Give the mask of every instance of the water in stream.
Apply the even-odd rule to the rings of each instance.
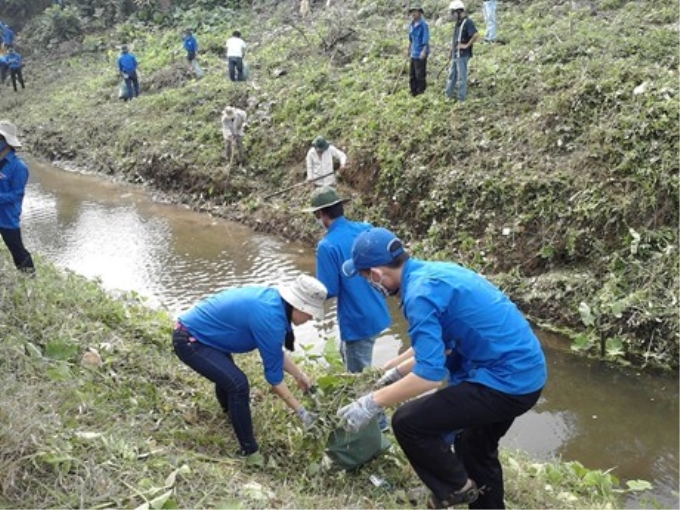
[[[248,228],[191,211],[183,207],[153,202],[144,191],[125,185],[112,183],[95,176],[76,174],[31,161],[31,177],[24,205],[23,226],[26,248],[60,266],[92,278],[99,278],[105,288],[135,291],[149,298],[149,303],[178,314],[199,299],[225,287],[247,284],[275,284],[293,279],[301,271],[314,274],[314,249],[253,231]],[[560,456],[565,460],[578,460],[588,468],[611,469],[621,479],[647,479],[654,484],[653,496],[664,508],[678,508],[679,395],[677,378],[642,374],[597,362],[580,359],[566,352],[561,341],[539,331],[549,363],[549,383],[537,407],[517,420],[502,443],[525,450],[540,460]],[[395,306],[392,311],[395,323],[376,344],[375,363],[379,364],[396,354],[406,333],[405,322]],[[321,347],[324,339],[336,335],[334,306],[330,306],[324,322],[303,325],[297,332],[298,342]],[[631,509],[649,504],[633,496],[626,503]],[[1,247],[0,256],[8,256]]]

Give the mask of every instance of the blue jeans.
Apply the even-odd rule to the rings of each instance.
[[[243,75],[243,58],[239,57],[228,57],[228,64],[229,76],[231,81],[243,81],[242,77]],[[236,74],[238,70],[238,75]]]
[[[446,95],[449,99],[453,98],[454,90],[458,83],[458,100],[462,102],[465,100],[467,91],[468,67],[469,56],[455,57],[452,63],[446,88]]]
[[[240,453],[244,456],[258,451],[258,445],[254,437],[250,406],[249,382],[246,375],[235,365],[232,355],[196,341],[186,330],[176,329],[173,333],[173,340],[174,350],[179,359],[195,371],[215,384],[216,395],[223,410],[228,413],[235,433],[240,445]]]
[[[485,33],[485,41],[496,41],[497,24],[496,17],[497,0],[489,0],[483,2],[483,10],[486,28]]]
[[[128,78],[124,78],[126,86],[127,92],[127,100],[131,100],[133,97],[137,97],[139,94],[139,84],[137,75],[136,70],[130,73],[126,73],[127,77]]]
[[[373,349],[376,337],[370,337],[351,341],[341,341],[340,352],[346,368],[351,373],[361,373],[363,369],[371,366],[372,362]]]

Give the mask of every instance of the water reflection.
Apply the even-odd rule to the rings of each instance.
[[[90,176],[71,174],[31,162],[31,178],[26,197],[23,227],[27,247],[56,263],[86,276],[100,278],[104,287],[136,291],[149,298],[151,304],[165,307],[172,313],[179,313],[201,298],[228,286],[251,284],[277,284],[290,281],[301,271],[314,274],[314,253],[310,248],[269,236],[259,235],[240,225],[216,220],[180,207],[151,202],[147,195],[134,188],[109,183]],[[549,364],[549,384],[535,409],[518,419],[502,443],[522,449],[541,459],[560,456],[566,460],[578,460],[589,468],[610,469],[622,479],[646,478],[656,485],[654,494],[665,507],[678,508],[678,387],[677,380],[641,375],[578,359],[560,349],[558,340],[541,333]],[[325,339],[337,337],[334,304],[330,305],[325,321],[305,324],[298,332],[299,341],[321,351]],[[393,299],[391,305],[395,323],[376,344],[375,359],[379,364],[395,355],[406,333],[406,325]],[[641,502],[631,497],[627,506],[638,507]]]

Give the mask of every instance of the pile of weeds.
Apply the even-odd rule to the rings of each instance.
[[[627,363],[677,367],[679,326],[677,321],[678,255],[678,75],[677,34],[678,4],[669,0],[655,0],[644,4],[606,0],[585,2],[505,2],[499,14],[502,45],[476,45],[466,103],[446,103],[443,94],[451,32],[446,1],[431,2],[427,9],[432,39],[428,93],[413,99],[409,94],[406,49],[406,16],[383,0],[315,7],[305,19],[290,4],[261,2],[224,13],[210,10],[210,2],[174,14],[175,28],[131,20],[102,37],[88,34],[82,45],[90,50],[72,59],[27,61],[26,73],[32,83],[23,94],[1,94],[2,109],[26,131],[29,151],[173,192],[196,207],[300,239],[312,239],[311,218],[296,212],[309,195],[298,190],[267,201],[258,198],[304,179],[303,160],[311,140],[320,133],[349,153],[351,166],[340,178],[340,190],[355,197],[353,216],[393,227],[419,256],[457,261],[484,273],[505,289],[537,323],[569,330],[574,349]],[[227,103],[246,109],[250,119],[246,138],[247,166],[226,171],[218,116]],[[141,62],[142,97],[124,105],[117,100],[116,44],[126,40]],[[225,77],[224,40],[238,28],[249,45],[246,55],[252,78],[248,83],[230,83]],[[178,27],[194,26],[200,45],[199,58],[207,73],[202,80],[186,79],[188,69]],[[471,5],[470,16],[483,30],[482,14]]]

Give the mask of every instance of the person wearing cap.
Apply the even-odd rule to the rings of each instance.
[[[265,378],[274,391],[296,414],[306,428],[312,425],[315,417],[300,404],[284,381],[284,371],[292,376],[303,393],[310,390],[312,384],[309,378],[282,349],[293,350],[295,339],[292,326],[299,326],[313,318],[319,320],[324,316],[324,302],[328,293],[322,283],[309,275],[299,275],[294,282],[277,288],[258,286],[226,289],[200,302],[179,317],[173,333],[174,351],[181,361],[215,384],[216,397],[222,408],[229,416],[240,446],[239,454],[261,461],[262,455],[255,455],[259,448],[254,436],[249,402],[250,391],[248,378],[236,364],[234,355],[258,350],[262,360]]]
[[[312,141],[312,146],[309,150],[306,157],[307,177],[307,181],[312,183],[316,186],[334,186],[336,182],[333,159],[340,161],[340,170],[346,167],[347,161],[347,157],[345,153],[331,144],[322,136],[318,136]]]
[[[412,352],[379,379],[373,392],[340,409],[338,413],[348,430],[360,430],[386,407],[403,403],[393,414],[392,428],[396,438],[416,473],[431,493],[428,504],[433,509],[467,502],[471,508],[505,508],[502,468],[498,458],[498,444],[516,418],[535,406],[547,379],[547,370],[542,348],[530,325],[512,301],[495,286],[476,272],[453,263],[425,261],[410,258],[401,241],[388,229],[374,228],[359,235],[354,241],[350,258],[343,265],[343,271],[349,278],[359,273],[384,296],[400,296],[404,315],[408,323]],[[454,440],[455,453],[448,447],[447,438],[453,431],[461,431]],[[439,388],[447,376],[449,385],[419,398],[413,398]]]
[[[222,113],[221,121],[223,137],[225,145],[225,158],[230,164],[236,152],[238,164],[244,163],[243,137],[245,136],[245,128],[247,124],[247,115],[245,111],[231,106],[226,106]]]
[[[467,92],[468,70],[468,62],[473,54],[473,44],[478,40],[479,35],[473,21],[467,16],[463,2],[460,0],[453,0],[449,6],[450,11],[455,23],[450,57],[452,62],[445,91],[446,96],[449,100],[453,98],[454,90],[458,85],[458,100],[461,102],[465,100]]]
[[[198,43],[190,28],[185,28],[183,35],[183,47],[187,53],[187,60],[191,63],[196,59],[196,55],[198,48]]]
[[[11,254],[16,268],[25,273],[35,273],[35,268],[31,255],[24,246],[21,235],[20,220],[22,209],[22,205],[29,174],[27,165],[16,154],[16,150],[22,146],[17,136],[17,129],[15,125],[6,120],[0,120],[0,235]]]
[[[497,20],[496,16],[497,4],[497,0],[483,0],[483,12],[485,24],[485,33],[484,42],[491,43],[495,43],[497,39]]]
[[[246,46],[245,42],[241,37],[241,32],[237,30],[233,32],[231,37],[226,40],[226,52],[229,76],[231,81],[243,81],[244,77],[243,59]]]
[[[363,279],[349,279],[342,274],[342,263],[350,257],[352,244],[355,238],[362,232],[372,228],[372,224],[350,221],[344,215],[344,204],[348,199],[340,198],[336,190],[330,187],[324,186],[314,191],[311,200],[311,206],[303,211],[313,213],[319,223],[327,232],[317,245],[316,262],[316,277],[324,284],[328,291],[328,298],[337,298],[337,312],[340,335],[340,351],[347,370],[352,373],[358,373],[371,366],[374,343],[378,334],[390,326],[391,320],[386,301],[371,289],[370,285]]]
[[[138,63],[134,55],[130,53],[127,46],[123,45],[121,48],[121,54],[118,59],[118,68],[121,75],[125,82],[127,91],[126,101],[128,101],[139,96],[139,84],[137,72]]]
[[[417,5],[409,7],[409,13],[412,19],[409,28],[409,40],[408,53],[410,61],[410,89],[412,96],[416,96],[425,92],[427,85],[426,77],[427,75],[427,61],[429,53],[429,27],[424,18],[424,11],[421,6]]]
[[[7,63],[7,67],[9,72],[14,91],[18,93],[17,80],[21,86],[22,90],[26,88],[23,79],[23,60],[20,54],[15,51],[13,47],[10,47],[5,57]]]

